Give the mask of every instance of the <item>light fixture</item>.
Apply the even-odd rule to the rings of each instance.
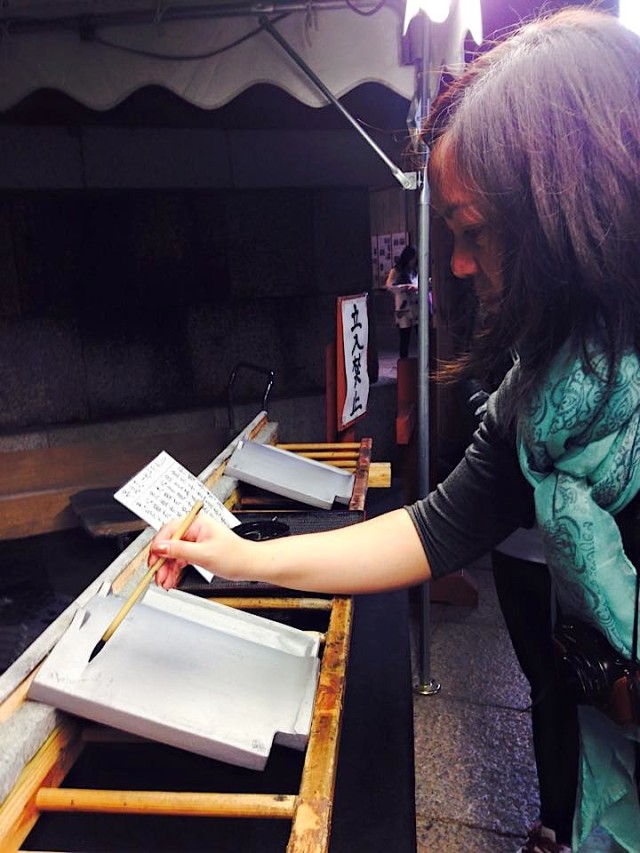
[[[450,0],[419,0],[419,8],[425,12],[431,19],[435,23],[443,23],[448,17],[450,10]]]
[[[411,20],[422,11],[435,23],[444,23],[447,19],[449,15],[451,4],[451,0],[407,0],[405,9],[404,30],[405,33]]]
[[[637,0],[620,0],[619,5],[619,19],[625,26],[636,33],[640,34],[640,5]]]
[[[441,24],[445,23],[457,30],[461,28],[470,32],[476,44],[480,44],[483,38],[482,27],[481,0],[406,0],[405,14],[403,31],[406,33],[409,24],[413,18],[422,12],[435,24]]]
[[[470,32],[473,39],[477,46],[483,42],[483,34],[481,0],[460,0],[460,2],[463,22]]]

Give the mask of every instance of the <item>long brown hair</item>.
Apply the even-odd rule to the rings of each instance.
[[[489,223],[503,249],[504,290],[499,310],[478,337],[472,351],[455,369],[459,375],[482,375],[503,362],[505,350],[517,349],[522,365],[518,403],[535,385],[560,347],[567,341],[573,354],[586,356],[586,343],[595,340],[608,356],[611,374],[622,352],[640,348],[640,39],[609,14],[573,7],[530,23],[481,56],[436,100],[423,132],[430,147],[444,138],[458,174],[482,199]]]

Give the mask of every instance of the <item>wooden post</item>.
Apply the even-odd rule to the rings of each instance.
[[[350,646],[353,615],[352,599],[338,596],[334,598],[325,650],[323,655],[304,770],[296,803],[295,813],[287,853],[328,853],[334,790],[337,768],[338,746],[341,728],[346,680],[340,676],[345,670]]]

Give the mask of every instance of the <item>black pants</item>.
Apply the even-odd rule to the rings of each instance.
[[[539,784],[541,808],[540,819],[545,826],[555,830],[558,842],[570,844],[578,776],[579,737],[576,705],[564,695],[555,673],[552,630],[551,583],[547,565],[522,560],[493,551],[493,570],[498,598],[517,659],[531,688],[533,745]]]
[[[417,334],[417,326],[411,326],[406,328],[398,328],[399,336],[399,358],[408,358],[408,356],[411,335],[414,328]]]

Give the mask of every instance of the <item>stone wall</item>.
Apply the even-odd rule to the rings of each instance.
[[[276,372],[271,400],[324,393],[324,346],[334,338],[336,296],[368,290],[371,286],[369,190],[397,184],[386,166],[332,105],[319,110],[303,106],[277,89],[255,86],[221,110],[199,110],[159,87],[146,87],[107,112],[92,111],[54,91],[38,91],[0,118],[0,436],[142,416],[146,417],[216,406],[223,398],[229,376],[237,361],[251,361]],[[406,102],[382,86],[371,84],[345,96],[346,107],[366,125],[379,146],[400,164],[406,143]],[[255,401],[260,397],[263,377],[246,377],[236,392]]]
[[[222,400],[229,374],[238,360],[250,361],[276,371],[273,398],[319,392],[324,388],[324,348],[334,335],[336,295],[367,290],[370,276],[368,190],[358,188],[218,190],[73,190],[5,191],[0,197],[0,397],[0,431],[4,433],[62,423],[82,423],[212,405]],[[237,393],[255,397],[264,379],[247,377]]]

